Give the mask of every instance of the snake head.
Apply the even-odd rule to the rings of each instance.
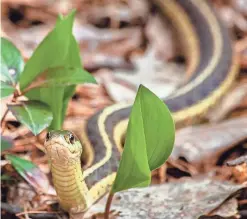
[[[79,140],[76,136],[75,134],[70,131],[64,130],[58,130],[54,131],[51,131],[47,133],[45,142],[44,144],[46,152],[51,161],[51,162],[55,163],[60,164],[62,165],[80,161],[81,156],[82,152],[82,146]]]

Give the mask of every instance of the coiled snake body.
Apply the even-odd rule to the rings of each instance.
[[[180,127],[186,124],[197,122],[206,113],[209,108],[216,103],[219,99],[229,88],[234,80],[238,70],[238,66],[234,57],[228,33],[219,20],[211,6],[204,0],[152,0],[166,16],[167,16],[176,28],[178,34],[186,46],[186,53],[188,60],[188,72],[190,77],[186,84],[164,101],[172,112],[176,126]],[[114,180],[121,152],[121,139],[126,131],[129,113],[132,105],[118,104],[105,108],[90,118],[82,131],[82,146],[75,136],[70,131],[53,131],[48,133],[45,145],[48,156],[51,162],[51,169],[54,183],[60,203],[63,209],[72,213],[82,212],[87,209],[108,191]],[[81,168],[81,154],[83,148],[87,148],[89,156],[89,167],[83,172]]]

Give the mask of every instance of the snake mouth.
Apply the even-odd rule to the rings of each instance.
[[[50,157],[52,162],[67,162],[68,159],[72,153],[71,153],[69,149],[62,145],[57,142],[50,142],[45,144],[45,148],[48,156]]]
[[[52,140],[45,142],[45,148],[46,152],[52,163],[56,163],[67,164],[78,158],[80,159],[81,154],[80,151],[76,152],[74,147],[73,149],[73,145],[71,146],[68,145],[56,140]]]

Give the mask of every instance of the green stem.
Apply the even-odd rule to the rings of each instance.
[[[106,205],[105,210],[104,219],[109,219],[110,209],[110,208],[114,194],[115,193],[109,193],[109,194]]]

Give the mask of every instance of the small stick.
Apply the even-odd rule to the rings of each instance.
[[[56,214],[60,212],[54,211],[49,212],[45,211],[22,211],[24,212],[16,213],[16,216],[20,216],[28,214]]]
[[[229,161],[226,163],[228,167],[229,166],[235,166],[240,165],[244,163],[247,163],[247,155],[243,155],[245,156],[241,156],[233,160]]]
[[[5,126],[3,127],[4,120],[7,115],[9,111],[9,109],[7,109],[4,114],[1,120],[1,126],[2,130],[1,134],[3,134],[5,130]]]

